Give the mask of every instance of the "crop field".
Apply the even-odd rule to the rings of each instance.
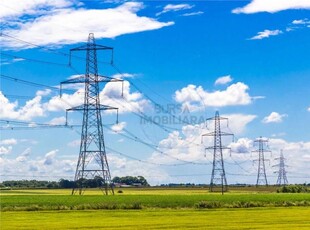
[[[1,229],[41,229],[45,227],[49,229],[84,229],[89,228],[98,229],[102,228],[109,229],[227,229],[310,229],[309,217],[310,213],[310,193],[304,193],[285,194],[273,192],[271,188],[264,190],[249,189],[245,191],[233,190],[223,195],[219,193],[210,193],[201,188],[165,189],[148,188],[150,189],[139,189],[125,188],[120,194],[116,192],[115,196],[105,196],[98,190],[87,190],[83,196],[75,195],[70,195],[70,190],[63,189],[9,190],[0,191],[1,207]]]

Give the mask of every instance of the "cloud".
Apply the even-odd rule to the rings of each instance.
[[[149,102],[145,99],[144,99],[142,94],[137,92],[131,92],[130,84],[127,80],[123,82],[123,87],[120,86],[120,84],[111,82],[107,83],[104,88],[100,93],[100,100],[102,101],[106,104],[119,109],[119,113],[123,113],[136,111],[142,111],[149,106]]]
[[[16,158],[11,159],[7,158],[2,158],[0,155],[0,163],[3,174],[0,179],[4,180],[15,179],[13,180],[29,179],[48,180],[57,181],[62,178],[73,180],[77,162],[76,155],[68,155],[66,158],[57,156],[58,150],[52,150],[45,154],[44,156],[32,158],[27,153],[27,149]],[[138,161],[132,160],[122,157],[117,156],[115,152],[107,151],[107,155],[112,177],[117,176],[129,176],[127,175],[137,176],[141,175],[147,178],[148,182],[154,185],[158,184],[158,181],[166,180],[170,176],[162,169],[158,168],[158,165],[144,164]],[[12,173],[15,177],[11,177]]]
[[[294,20],[293,19],[292,24],[297,25],[301,25],[310,24],[310,21],[306,18],[304,19]]]
[[[134,160],[130,160],[124,157],[120,157],[115,155],[112,150],[112,152],[108,151],[107,155],[112,177],[117,176],[126,176],[130,175],[135,176],[142,176],[146,178],[148,182],[152,185],[156,185],[160,184],[159,182],[167,180],[169,177],[168,173],[164,170],[160,168],[159,169],[157,165],[145,164]]]
[[[77,106],[82,105],[84,102],[83,98],[84,94],[84,87],[80,87],[73,94],[63,93],[62,97],[56,96],[51,97],[47,102],[43,103],[42,98],[50,94],[50,89],[37,91],[35,97],[27,101],[24,106],[19,106],[17,101],[11,103],[0,90],[0,101],[1,105],[0,110],[0,118],[9,119],[30,121],[35,118],[48,116],[48,112],[66,111],[64,110]],[[142,111],[149,106],[149,102],[143,98],[143,95],[137,92],[131,92],[129,81],[124,81],[123,86],[119,83],[111,82],[107,83],[99,94],[100,98],[101,104],[108,105],[114,107],[119,108],[119,113],[125,113],[135,111]],[[64,117],[58,117],[53,119],[48,123],[54,125],[64,124],[66,120]],[[116,112],[111,110],[107,113]]]
[[[292,22],[287,25],[285,29],[281,30],[264,30],[263,32],[259,32],[256,36],[254,36],[248,40],[259,40],[270,37],[271,36],[276,36],[282,34],[286,32],[291,32],[296,30],[303,29],[307,27],[310,27],[310,21],[306,18],[302,19],[294,20]]]
[[[127,123],[125,122],[120,122],[116,124],[111,127],[111,129],[114,133],[118,133],[122,132],[122,130],[126,127]]]
[[[309,113],[310,111],[310,107],[306,110],[308,110]]]
[[[200,124],[196,125],[189,125],[183,126],[181,131],[174,131],[169,134],[167,138],[161,140],[158,145],[158,151],[152,153],[151,157],[149,159],[150,161],[165,164],[181,164],[185,161],[195,162],[196,161],[198,162],[210,160],[210,156],[204,158],[205,153],[204,152],[204,147],[201,143],[201,139],[202,139],[201,135],[206,132],[207,132],[205,128],[205,124]],[[208,140],[205,141],[208,142]]]
[[[306,0],[288,0],[276,1],[256,0],[252,0],[250,3],[243,7],[235,8],[237,9],[232,10],[232,13],[239,14],[241,13],[248,14],[256,13],[261,12],[266,12],[273,13],[285,10],[294,9],[310,9],[310,1]]]
[[[11,139],[5,139],[0,141],[0,145],[16,145],[17,144],[17,140],[13,138],[9,138]]]
[[[270,37],[271,36],[276,36],[283,33],[281,30],[265,30],[262,32],[258,32],[258,34],[257,35],[250,38],[249,40],[259,40]]]
[[[12,149],[12,146],[4,147],[5,146],[0,146],[0,157],[4,155],[6,155],[10,153],[11,153]]]
[[[67,7],[49,11],[40,12],[35,18],[23,18],[18,20],[23,20],[23,23],[18,22],[13,26],[3,29],[3,33],[14,37],[18,39],[29,41],[37,45],[46,46],[62,45],[67,44],[72,44],[86,41],[89,32],[94,32],[96,39],[105,38],[114,38],[121,35],[159,29],[163,27],[174,25],[174,22],[160,22],[154,19],[143,16],[138,16],[137,12],[144,8],[143,2],[127,2],[114,8],[102,9],[90,9],[80,8],[76,9],[72,7]],[[21,43],[15,40],[9,39],[3,39],[2,43],[4,47],[16,49],[22,49],[33,48],[32,45]]]
[[[240,105],[246,105],[251,104],[254,98],[251,97],[248,92],[249,88],[247,85],[241,82],[239,82],[229,86],[224,90],[220,91],[220,90],[209,92],[203,89],[202,86],[190,85],[181,89],[176,91],[174,97],[176,102],[181,103],[183,107],[185,107],[191,110],[199,110],[204,109],[207,107],[220,107]]]
[[[280,114],[276,112],[272,112],[271,114],[265,117],[262,121],[264,123],[280,123],[282,122],[284,117],[287,117],[287,114]]]
[[[174,12],[182,10],[185,10],[190,9],[194,7],[194,5],[184,4],[169,4],[165,6],[162,11],[156,14],[156,16],[158,16],[165,13],[173,11]]]
[[[32,99],[28,101],[27,101],[25,105],[19,108],[18,109],[18,105],[17,101],[13,102],[11,102],[5,97],[1,91],[0,92],[0,100],[1,104],[0,111],[0,118],[4,118],[22,120],[30,120],[35,117],[41,117],[45,116],[44,109],[41,103],[42,96],[36,96]]]
[[[58,149],[54,150],[53,150],[47,153],[46,154],[44,160],[44,165],[52,165],[55,161],[56,154],[58,151]]]
[[[116,74],[115,74],[110,77],[113,78],[120,79],[129,78],[133,78],[139,75],[139,74],[124,73],[120,74],[120,73]]]
[[[214,142],[213,137],[206,137],[202,138],[202,135],[213,131],[214,127],[213,123],[208,123],[206,128],[206,123],[204,123],[193,125],[186,125],[182,127],[181,131],[173,131],[165,138],[160,141],[158,145],[158,150],[166,153],[154,152],[150,158],[151,161],[166,164],[176,164],[185,163],[181,161],[199,162],[203,162],[207,163],[213,160],[213,155],[205,151],[205,147],[212,146]],[[256,117],[255,115],[241,114],[226,114],[222,115],[230,120],[228,122],[229,126],[229,129],[226,123],[221,123],[221,128],[223,132],[232,133],[239,135],[243,133],[250,122],[252,122]],[[237,143],[231,144],[233,138],[229,137],[223,137],[222,142],[223,146],[230,146],[234,151],[239,153],[244,152],[249,149],[252,142],[248,138],[239,139]],[[223,152],[227,154],[228,150]]]
[[[76,147],[80,146],[81,140],[79,139],[75,139],[77,140],[74,140],[68,143],[67,145],[70,147]]]
[[[63,116],[59,117],[57,117],[52,119],[52,120],[48,122],[48,124],[53,125],[65,125],[66,121],[66,118]]]
[[[237,153],[250,153],[252,148],[253,148],[253,140],[252,140],[248,138],[241,138],[237,140],[237,142],[232,143],[228,146],[230,147],[232,152]]]
[[[197,12],[185,13],[180,16],[186,16],[184,17],[191,16],[195,16],[200,15],[205,13],[202,11],[195,11]]]
[[[76,159],[59,159],[56,154],[59,150],[53,150],[47,153],[43,156],[35,157],[34,159],[30,157],[31,148],[27,148],[17,157],[12,159],[8,158],[0,158],[1,166],[3,170],[2,180],[15,179],[13,180],[27,179],[50,180],[57,181],[62,178],[74,179],[74,172],[76,165]],[[13,177],[9,176],[13,173]]]
[[[121,83],[114,82],[110,82],[106,83],[104,87],[99,94],[101,104],[108,105],[114,107],[119,108],[119,113],[123,113],[140,110],[143,111],[146,106],[148,106],[148,101],[143,98],[143,95],[137,92],[131,92],[130,84],[128,81],[124,81],[122,87]],[[85,88],[81,87],[72,94],[64,93],[61,98],[57,96],[52,97],[48,102],[42,106],[48,111],[56,112],[57,111],[63,111],[72,107],[78,106],[83,104],[84,89]],[[111,110],[108,112],[116,112]]]
[[[246,130],[247,125],[255,119],[258,117],[256,115],[246,114],[225,114],[222,116],[228,118],[228,123],[229,127],[232,133],[236,135],[240,135],[244,133]]]
[[[53,112],[59,111],[63,111],[72,107],[74,107],[83,104],[83,101],[84,89],[81,88],[74,92],[73,94],[63,93],[61,97],[57,96],[52,97],[48,102],[44,103],[44,106],[45,110]]]
[[[310,142],[289,142],[283,139],[278,139],[274,138],[276,139],[269,139],[269,145],[272,151],[273,151],[273,155],[277,157],[278,156],[281,149],[283,150],[286,159],[289,160],[290,170],[292,172],[308,172],[307,165],[309,165],[310,161],[309,156],[310,158]]]
[[[46,96],[50,95],[52,91],[50,89],[46,89],[44,90],[40,90],[36,92],[36,95],[39,96]]]
[[[0,13],[0,17],[2,20],[5,19],[17,17],[24,15],[35,15],[40,13],[44,13],[44,11],[46,11],[60,9],[67,7],[71,5],[72,5],[72,1],[66,0],[27,0],[23,1],[15,0],[1,0]]]
[[[16,156],[16,161],[21,162],[26,162],[28,160],[28,156],[29,156],[31,152],[31,148],[26,148],[17,158]]]
[[[224,76],[219,78],[215,81],[215,85],[223,85],[229,83],[233,80],[230,75],[226,75],[228,76]]]
[[[282,137],[286,135],[286,133],[284,132],[279,132],[281,133],[277,133],[270,135],[275,138],[276,137]]]

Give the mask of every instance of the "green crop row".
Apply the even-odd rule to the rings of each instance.
[[[130,209],[153,208],[236,208],[259,207],[305,206],[310,206],[310,194],[283,194],[272,193],[268,194],[227,194],[223,195],[217,194],[193,195],[190,196],[186,195],[120,195],[114,196],[92,195],[85,196],[57,195],[19,195],[1,196],[1,211],[15,211],[22,210],[26,211],[47,210],[68,210],[97,209]]]

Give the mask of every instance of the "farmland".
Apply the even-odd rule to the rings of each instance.
[[[202,211],[192,210],[168,210],[164,209],[146,210],[133,210],[129,211],[121,210],[104,210],[96,211],[92,210],[76,211],[62,211],[22,212],[6,212],[2,213],[2,229],[43,229],[47,227],[50,229],[141,229],[235,229],[309,229],[310,225],[309,220],[309,208],[301,207],[297,208],[277,208],[231,209],[206,210]]]
[[[232,229],[241,229],[251,225],[254,229],[277,228],[285,226],[291,228],[310,228],[308,218],[310,211],[310,193],[290,194],[276,193],[273,188],[261,189],[248,188],[243,190],[233,189],[223,195],[219,193],[208,193],[205,188],[196,188],[170,189],[146,188],[142,189],[126,188],[120,193],[116,192],[115,196],[104,196],[97,190],[87,190],[84,196],[70,196],[70,190],[63,189],[9,190],[1,191],[1,229],[42,229],[43,226],[47,226],[51,229],[86,228],[90,223],[90,227],[97,229],[103,226],[109,229],[134,229],[132,228],[143,229],[148,225],[148,229],[164,228],[198,228],[202,229],[208,226],[223,229],[228,226]]]

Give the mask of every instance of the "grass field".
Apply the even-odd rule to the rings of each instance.
[[[304,206],[310,206],[310,193],[296,194],[286,194],[266,192],[249,192],[245,193],[231,192],[222,195],[219,193],[209,193],[204,189],[124,189],[122,194],[116,193],[116,196],[105,196],[101,194],[99,190],[90,190],[86,192],[84,196],[74,195],[76,196],[69,195],[71,190],[45,190],[14,190],[2,191],[0,196],[1,202],[1,211],[28,211],[51,210],[56,210],[113,209],[134,209],[157,208],[235,208],[258,207]]]
[[[87,190],[84,196],[70,195],[70,190],[60,189],[50,190],[46,189],[28,190],[8,190],[0,191],[1,215],[1,229],[40,229],[44,228],[51,229],[81,229],[90,228],[97,229],[101,228],[110,229],[229,229],[310,229],[310,193],[292,194],[285,194],[277,193],[271,188],[256,190],[252,188],[248,190],[233,190],[223,195],[219,193],[209,193],[204,189],[200,188],[164,189],[153,188],[143,189],[122,189],[123,193],[117,193],[113,196],[103,196],[99,190]]]
[[[1,218],[2,225],[1,229],[93,229],[192,229],[310,229],[309,213],[309,209],[304,207],[295,208],[271,208],[237,209],[216,209],[200,211],[194,210],[169,210],[165,209],[151,210],[129,210],[131,211],[117,210],[109,211],[105,210],[95,211],[91,210],[77,211],[28,212],[3,212]]]

